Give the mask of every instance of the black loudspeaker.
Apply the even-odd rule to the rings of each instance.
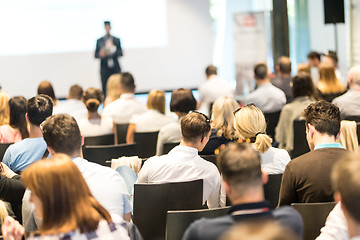
[[[344,0],[324,0],[324,16],[325,24],[332,23],[343,23],[345,22],[344,15]]]

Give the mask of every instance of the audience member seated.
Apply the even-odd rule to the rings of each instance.
[[[220,204],[220,193],[221,181],[219,172],[216,166],[212,163],[203,159],[198,155],[198,151],[202,151],[208,141],[211,132],[210,121],[205,115],[197,112],[192,112],[183,117],[181,121],[181,127],[182,139],[179,146],[177,146],[170,151],[167,155],[152,157],[146,160],[138,175],[137,183],[156,183],[179,182],[190,181],[199,179],[203,179],[203,203],[207,202],[208,208],[215,208],[225,204]]]
[[[343,78],[341,73],[338,68],[338,60],[337,53],[333,51],[326,51],[322,60],[324,62],[332,64],[335,70],[335,73],[337,78],[340,82],[346,86],[347,82],[346,83],[346,79]]]
[[[0,126],[7,124],[9,124],[9,106],[8,101],[9,103],[9,98],[7,93],[3,91],[0,91]]]
[[[129,72],[125,72],[121,74],[119,91],[120,89],[120,98],[108,104],[104,109],[102,113],[102,117],[111,117],[116,124],[122,124],[129,123],[130,119],[135,114],[139,114],[143,113],[147,110],[144,105],[136,100],[134,95],[135,91],[135,82],[133,77]]]
[[[311,69],[311,75],[312,79],[314,82],[314,84],[317,84],[319,80],[319,70],[320,58],[321,57],[320,53],[313,51],[311,51],[307,56],[308,62]]]
[[[134,143],[134,132],[155,132],[160,131],[161,128],[170,123],[175,122],[172,118],[165,115],[165,92],[158,90],[153,90],[149,92],[147,103],[147,111],[139,115],[135,115],[130,119],[130,123],[128,128],[126,140],[127,143]]]
[[[210,138],[204,149],[198,154],[203,155],[212,155],[215,151],[220,145],[225,144],[238,138],[238,133],[235,128],[233,122],[234,124],[234,117],[233,113],[238,107],[239,109],[239,104],[233,98],[229,97],[220,97],[215,101],[213,105],[213,109],[211,117],[211,126],[212,128]]]
[[[255,65],[254,71],[254,75],[257,87],[256,90],[251,93],[245,98],[244,102],[245,106],[247,104],[254,103],[262,112],[267,113],[275,112],[280,111],[286,102],[286,97],[284,92],[278,88],[271,84],[267,65],[263,63]]]
[[[101,90],[96,88],[88,88],[83,95],[83,100],[86,107],[88,111],[88,116],[77,121],[81,132],[84,137],[93,136],[97,136],[111,134],[113,133],[114,126],[112,118],[108,117],[101,117],[98,113],[98,108],[103,100],[103,94]]]
[[[322,62],[319,66],[319,70],[320,76],[319,82],[317,84],[317,88],[319,92],[320,97],[329,102],[332,102],[333,99],[343,94],[346,90],[344,84],[343,84],[337,79],[333,65],[329,63]]]
[[[293,203],[306,203],[329,202],[334,201],[330,178],[330,174],[334,164],[348,152],[335,140],[338,138],[340,130],[340,111],[336,106],[328,102],[322,100],[311,104],[304,110],[303,114],[306,124],[306,137],[311,151],[292,160],[287,166],[284,172],[279,197],[279,206],[286,205]]]
[[[26,186],[31,192],[31,200],[35,208],[34,212],[37,217],[43,220],[43,223],[35,234],[31,234],[29,239],[88,239],[90,235],[97,239],[129,239],[127,231],[122,225],[114,223],[110,214],[93,196],[80,171],[67,155],[63,154],[59,154],[52,157],[52,159],[41,160],[28,168],[22,175],[23,180]],[[7,217],[3,227],[3,232],[4,240],[19,239],[19,235],[24,234],[24,229],[20,224],[10,217]]]
[[[342,116],[360,116],[360,65],[358,65],[353,67],[349,70],[348,77],[348,81],[349,91],[333,100],[332,103],[338,107],[339,107]]]
[[[291,87],[291,62],[289,57],[283,56],[278,59],[277,65],[275,68],[277,73],[277,77],[275,79],[271,79],[271,83],[276,87],[280,89],[285,93],[287,102],[288,103],[292,102],[293,99]]]
[[[46,153],[46,144],[43,138],[41,130],[40,125],[46,118],[52,115],[53,103],[50,97],[46,95],[41,94],[31,98],[27,102],[27,106],[26,121],[28,126],[29,132],[29,137],[9,146],[6,151],[3,158],[3,163],[7,165],[9,168],[15,172],[22,171],[34,162],[41,159]]]
[[[42,81],[39,85],[38,87],[37,94],[43,94],[48,96],[52,99],[53,103],[54,106],[58,104],[59,102],[56,97],[55,94],[52,84],[48,81]]]
[[[157,143],[157,148],[156,155],[158,156],[163,154],[163,148],[165,143],[175,143],[180,142],[182,137],[181,132],[180,122],[183,117],[190,111],[196,110],[196,101],[190,89],[179,88],[179,89],[173,91],[172,94],[170,104],[170,111],[175,113],[178,117],[178,121],[170,123],[161,128],[159,132]]]
[[[62,101],[54,107],[54,112],[53,110],[54,115],[57,114],[62,113],[66,113],[72,116],[78,121],[81,119],[86,118],[88,113],[83,101],[82,100],[83,90],[81,86],[77,85],[72,85],[69,90],[68,96],[67,96],[65,101]]]
[[[121,74],[119,73],[114,73],[116,74],[112,74],[108,79],[106,87],[106,91],[107,95],[104,102],[104,107],[118,99],[119,99],[120,95],[120,82]]]
[[[261,160],[259,155],[249,143],[229,143],[220,153],[218,160],[218,164],[223,177],[223,184],[227,194],[232,204],[228,215],[211,219],[203,218],[192,223],[186,231],[182,240],[195,240],[199,239],[206,240],[217,240],[225,232],[237,223],[245,223],[249,222],[256,223],[260,223],[264,220],[269,219],[273,219],[283,226],[288,227],[297,234],[300,240],[302,233],[302,218],[296,210],[288,206],[278,208],[274,210],[270,210],[270,204],[265,200],[263,186],[267,181],[268,177],[266,173],[261,170]]]
[[[21,96],[17,96],[10,99],[8,104],[10,108],[10,120],[9,124],[4,125],[0,126],[0,143],[11,143],[18,142],[30,136],[27,129],[27,123],[25,118],[26,110],[26,106],[27,102],[25,98]]]
[[[337,141],[346,149],[352,152],[358,152],[359,150],[359,146],[357,132],[357,122],[353,121],[342,120],[341,122],[340,135]]]
[[[210,111],[210,105],[216,101],[220,97],[225,96],[230,97],[234,97],[234,89],[228,81],[220,79],[217,75],[217,67],[213,66],[214,65],[210,65],[205,69],[206,78],[206,82],[201,85],[198,89],[199,91],[198,106],[205,114],[209,116],[210,114],[209,109]]]
[[[279,143],[279,147],[288,151],[289,153],[293,150],[294,142],[293,121],[299,119],[304,109],[310,104],[317,100],[318,100],[317,94],[314,87],[313,82],[310,76],[306,73],[300,72],[293,78],[292,85],[292,90],[294,99],[292,103],[286,104],[281,111],[280,117],[277,126],[275,130],[275,140]]]
[[[242,140],[248,142],[253,143],[254,148],[260,153],[261,159],[261,166],[264,171],[269,174],[279,174],[283,173],[284,169],[291,159],[289,155],[285,150],[272,147],[271,148],[272,140],[266,133],[266,127],[267,125],[263,114],[260,109],[253,105],[247,105],[234,112],[235,122],[235,126]]]
[[[304,72],[310,75],[311,75],[311,69],[308,63],[298,63],[297,68],[297,73]]]

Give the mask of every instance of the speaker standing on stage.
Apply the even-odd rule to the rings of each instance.
[[[97,41],[95,53],[95,58],[101,58],[101,66],[100,75],[101,73],[102,88],[105,95],[106,93],[106,84],[108,79],[111,74],[116,73],[120,73],[121,69],[117,58],[123,55],[121,46],[120,39],[111,35],[110,32],[111,28],[110,21],[104,21],[104,25],[106,32],[105,36],[101,37]]]

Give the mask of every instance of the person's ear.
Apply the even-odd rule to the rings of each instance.
[[[223,185],[226,193],[226,195],[231,195],[232,191],[231,187],[229,185],[226,181],[223,181]]]
[[[336,142],[338,140],[341,134],[341,130],[339,130],[339,131],[335,138]]]
[[[25,118],[27,122],[29,122],[28,113],[25,113]]]
[[[341,196],[340,192],[336,191],[334,194],[334,198],[335,202],[341,202]]]
[[[81,134],[81,146],[85,145],[84,144],[84,135]]]
[[[268,181],[268,175],[262,168],[261,170],[262,184],[265,185]]]
[[[50,155],[50,156],[54,156],[55,154],[55,152],[52,148],[47,145],[47,149]]]

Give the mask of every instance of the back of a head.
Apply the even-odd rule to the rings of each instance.
[[[320,57],[321,57],[319,53],[315,51],[311,51],[307,56],[308,59],[312,59],[315,60],[316,59],[320,61]]]
[[[217,130],[217,134],[220,138],[222,136],[230,140],[232,140],[238,138],[238,134],[234,126],[234,116],[233,112],[240,107],[239,106],[239,105],[234,98],[228,97],[219,97],[214,103],[212,108],[211,123],[212,128]]]
[[[189,89],[180,88],[175,90],[172,93],[170,104],[170,111],[173,112],[188,113],[188,112],[196,109],[197,102],[193,95],[191,90]]]
[[[40,126],[41,123],[48,117],[52,115],[53,109],[53,103],[52,99],[48,96],[43,94],[40,94],[36,96],[31,98],[27,101],[27,105],[26,109],[28,117],[30,123],[36,126]]]
[[[360,153],[348,153],[341,159],[334,164],[332,171],[332,185],[335,192],[339,192],[341,196],[341,205],[345,208],[347,213],[359,224],[360,222],[360,208],[359,204],[360,200]]]
[[[0,91],[0,126],[2,125],[9,124],[9,113],[10,115],[9,108],[9,98],[8,94],[4,91]]]
[[[257,150],[261,153],[265,152],[271,147],[272,139],[266,134],[266,130],[267,124],[264,115],[260,109],[253,105],[245,106],[235,113],[235,127],[239,133],[242,138],[248,139],[253,142]]]
[[[205,73],[207,77],[214,75],[217,75],[217,67],[213,65],[210,65],[206,68]]]
[[[165,94],[163,91],[159,90],[153,90],[149,92],[147,103],[147,108],[150,109],[154,109],[159,111],[160,113],[165,114]]]
[[[72,85],[69,90],[68,99],[72,99],[81,100],[83,94],[83,90],[82,87],[76,84],[74,85]]]
[[[350,121],[345,120],[341,121],[340,135],[338,139],[338,140],[344,148],[352,152],[358,152],[359,150],[358,138],[357,133],[357,123],[354,121]]]
[[[281,57],[280,57],[278,61],[279,71],[282,73],[287,74],[291,74],[291,61],[289,57],[283,56]]]
[[[10,113],[10,125],[14,128],[18,128],[22,136],[22,139],[28,137],[27,125],[25,117],[26,112],[27,100],[22,96],[14,96],[16,97],[12,97],[9,101]]]
[[[120,96],[120,89],[121,74],[119,73],[115,73],[117,74],[112,74],[108,79],[106,87],[107,96],[109,96],[113,98],[114,99],[118,99]]]
[[[333,64],[335,65],[333,66],[336,66],[338,62],[338,57],[336,52],[334,51],[328,51],[325,53],[325,57],[329,58],[329,60],[330,58]]]
[[[312,98],[317,98],[317,94],[314,86],[313,81],[311,77],[308,73],[304,72],[300,72],[295,76],[293,77],[292,82],[292,93],[294,98],[305,96],[314,97]]]
[[[131,73],[127,72],[123,72],[122,74],[121,72],[120,84],[123,91],[129,93],[134,93],[135,91],[135,82],[133,77]]]
[[[334,81],[334,79],[336,79],[335,69],[333,65],[327,62],[321,62],[319,65],[319,70],[320,80],[326,80],[324,81],[329,82]]]
[[[311,74],[311,69],[309,64],[307,63],[299,63],[297,66],[297,71],[298,73],[302,72],[306,72],[307,74]]]
[[[261,159],[259,153],[248,143],[243,143],[233,142],[228,144],[227,144],[225,148],[221,150],[217,158],[218,165],[224,179],[229,185],[235,189],[238,196],[246,194],[247,190],[253,187],[257,187],[262,186]]]
[[[56,98],[52,84],[48,81],[42,81],[39,85],[38,87],[37,94],[43,94],[49,96],[54,102],[56,99]]]
[[[98,108],[103,101],[103,94],[101,90],[96,88],[89,88],[84,92],[83,96],[83,100],[85,105],[89,112],[95,112],[99,109]]]
[[[63,153],[71,156],[80,154],[81,142],[81,135],[80,130],[76,121],[73,117],[67,114],[57,114],[48,118],[42,125],[43,136],[45,141],[49,147],[53,149],[57,153]]]
[[[360,86],[360,65],[355,65],[357,66],[353,66],[349,71],[348,74],[348,78],[351,77],[353,85],[354,84],[356,84]]]
[[[340,124],[341,120],[340,111],[338,107],[326,101],[322,100],[311,104],[304,110],[302,114],[306,122],[306,126],[309,124],[313,125],[318,132],[332,136],[336,137],[340,130]]]
[[[268,78],[268,68],[266,64],[264,63],[258,63],[260,64],[256,64],[254,68],[254,76],[256,80],[264,80]]]
[[[101,218],[105,218],[107,220],[111,220],[110,216],[107,212],[93,197],[81,173],[77,167],[67,155],[63,154],[56,154],[50,159],[45,159],[38,161],[26,169],[22,174],[22,179],[24,183],[40,200],[42,204],[42,212],[43,222],[39,230],[39,234],[58,234],[58,231],[64,227],[64,222],[68,223],[68,230],[80,229],[81,232],[96,230],[97,225]]]
[[[321,62],[319,65],[319,76],[320,76],[319,80],[318,87],[321,92],[325,94],[329,94],[341,92],[345,91],[345,86],[337,79],[334,66],[330,63],[326,62]]]
[[[196,112],[191,112],[182,118],[181,123],[181,127],[182,137],[184,141],[193,143],[203,138],[210,132],[211,128],[210,124],[210,120],[206,118],[203,114]]]

